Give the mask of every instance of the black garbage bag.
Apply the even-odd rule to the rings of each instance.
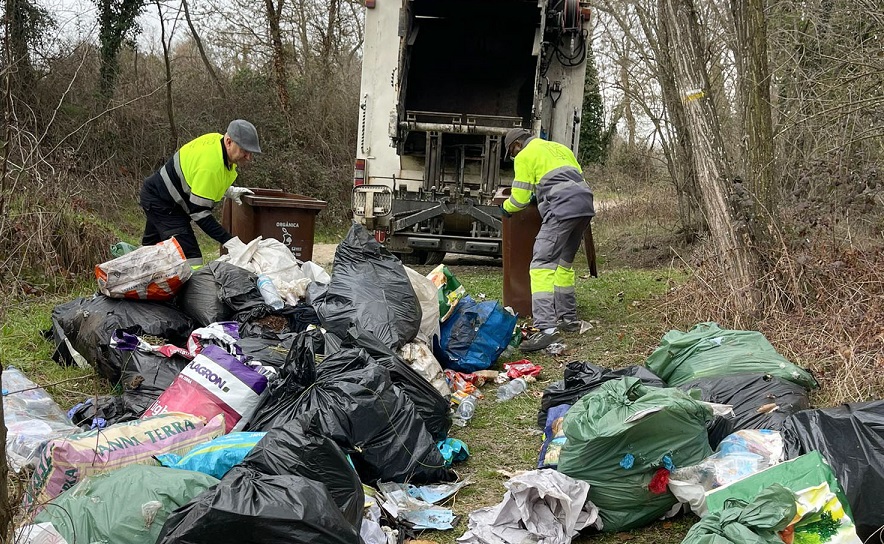
[[[254,469],[236,465],[218,485],[206,491],[186,505],[176,510],[167,518],[156,544],[276,544],[286,542],[320,544],[361,544],[359,530],[345,518],[336,505],[329,491],[323,483],[297,475],[265,475]]]
[[[727,435],[739,430],[750,429],[767,429],[780,431],[785,420],[792,414],[810,407],[807,389],[800,385],[768,374],[746,374],[742,375],[710,377],[690,381],[677,387],[685,392],[695,389],[701,390],[701,399],[708,402],[733,405],[734,417],[716,417],[708,428],[710,444],[714,450]]]
[[[326,487],[335,503],[349,522],[358,530],[361,526],[364,503],[363,488],[358,476],[340,447],[330,438],[320,434],[318,421],[314,416],[313,419],[300,418],[269,431],[244,459],[242,465],[256,470],[264,475],[296,475],[322,482]]]
[[[126,351],[115,350],[113,360],[119,363],[121,370],[121,379],[123,408],[122,421],[138,419],[159,397],[172,383],[181,371],[187,366],[190,361],[179,355],[168,357],[155,353],[136,351]]]
[[[553,383],[544,390],[537,418],[537,427],[544,428],[546,424],[548,412],[551,407],[566,404],[572,405],[585,395],[606,382],[624,377],[634,377],[639,379],[644,385],[654,387],[667,387],[663,380],[643,366],[632,366],[615,370],[601,367],[585,361],[572,361],[567,363],[564,373],[564,379]]]
[[[249,361],[258,361],[264,366],[270,366],[280,371],[284,368],[287,356],[293,342],[297,335],[290,333],[275,335],[271,338],[259,337],[243,337],[236,343],[240,348]]]
[[[70,351],[68,344],[104,377],[113,383],[117,383],[121,378],[119,362],[111,356],[116,351],[108,345],[115,329],[125,329],[139,336],[148,335],[162,338],[172,344],[183,345],[194,328],[191,319],[176,307],[165,303],[110,298],[96,293],[93,297],[81,298],[58,306],[52,311],[53,337],[57,347],[52,359],[63,365],[75,364],[74,356]]]
[[[355,325],[373,334],[388,347],[397,349],[414,339],[419,329],[422,313],[417,297],[402,263],[374,239],[374,235],[361,225],[354,223],[345,239],[339,244],[336,251],[331,279],[326,292],[310,299],[325,329],[341,338],[345,337],[349,328]]]
[[[216,261],[212,263],[215,279],[220,287],[219,296],[226,306],[235,314],[250,310],[256,307],[265,305],[263,298],[257,286],[257,275],[245,269],[229,263]]]
[[[122,397],[115,395],[106,395],[104,396],[91,397],[76,405],[68,411],[68,416],[73,424],[86,431],[98,428],[103,428],[125,420],[123,418],[124,410]]]
[[[438,442],[446,438],[451,425],[449,402],[424,378],[392,350],[386,346],[374,335],[357,327],[352,327],[348,332],[348,336],[343,342],[344,347],[364,348],[374,361],[388,369],[394,384],[399,387],[412,402],[423,420],[427,429]]]
[[[853,513],[858,536],[865,541],[884,524],[884,510],[881,506],[884,495],[884,406],[884,400],[847,404],[838,407],[800,411],[790,416],[784,421],[782,430],[787,458],[792,459],[814,450],[818,451],[826,458],[845,493]]]
[[[332,438],[349,454],[363,482],[372,484],[379,480],[418,483],[449,481],[454,475],[444,467],[444,461],[433,439],[411,401],[392,381],[388,370],[375,362],[363,349],[348,348],[326,357],[318,368],[314,362],[315,353],[323,348],[321,335],[315,331],[307,331],[299,337],[290,355],[282,385],[270,392],[249,425],[247,430],[268,431],[305,415],[315,417],[321,434]]]
[[[241,324],[239,331],[241,337],[275,338],[292,333],[300,333],[307,329],[310,324],[317,325],[321,324],[314,308],[307,303],[300,303],[295,306],[286,306],[279,310],[275,310],[267,305],[257,306],[235,315],[234,319]]]
[[[221,285],[215,274],[218,267],[233,266],[216,260],[194,272],[191,277],[183,286],[176,299],[177,304],[193,321],[196,326],[203,327],[212,323],[231,319],[234,311],[227,306],[221,298]]]

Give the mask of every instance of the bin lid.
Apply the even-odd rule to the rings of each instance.
[[[291,193],[279,192],[272,194],[243,195],[242,200],[247,204],[254,207],[276,207],[293,208],[313,210],[321,210],[327,207],[327,202],[312,198],[308,196]]]

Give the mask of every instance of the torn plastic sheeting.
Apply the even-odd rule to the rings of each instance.
[[[433,504],[415,496],[414,486],[389,482],[379,482],[378,488],[385,498],[382,507],[393,516],[410,524],[414,530],[424,530],[428,529],[441,530],[453,529],[455,517],[451,509],[439,507]],[[451,494],[457,491],[463,483],[454,484],[455,488]]]
[[[387,369],[377,363],[362,349],[348,348],[326,357],[321,365],[315,366],[315,353],[322,345],[322,335],[317,331],[307,331],[300,336],[290,354],[283,378],[271,391],[255,415],[249,430],[269,430],[298,418],[301,414],[318,413],[321,433],[332,438],[350,454],[361,477],[367,484],[379,480],[427,482],[450,481],[452,477],[424,421],[403,389],[395,386]],[[435,396],[442,399],[431,386],[415,374],[413,378]],[[405,370],[414,373],[405,363],[400,361]]]
[[[853,513],[859,536],[867,540],[879,527],[884,526],[884,510],[881,506],[884,495],[884,457],[881,453],[884,449],[884,400],[846,404],[837,407],[803,411],[792,415],[782,424],[787,457],[793,459],[800,455],[818,451],[826,458],[845,494]]]
[[[54,340],[57,347],[52,359],[61,364],[74,364],[76,357],[70,348],[96,369],[98,373],[114,384],[120,380],[121,367],[112,357],[118,353],[108,346],[113,332],[118,329],[125,329],[132,334],[156,336],[176,345],[183,345],[193,328],[191,319],[178,309],[168,304],[155,302],[113,299],[99,294],[89,298],[79,298],[54,308],[52,315]]]
[[[168,516],[175,510],[218,483],[217,479],[202,473],[189,471],[172,471],[162,467],[138,465],[133,465],[114,471],[88,477],[55,499],[35,517],[36,522],[51,522],[56,530],[71,543],[87,543],[110,542],[117,544],[146,544],[155,542]]]
[[[621,369],[612,370],[583,361],[568,362],[564,371],[564,379],[553,383],[544,390],[538,415],[537,426],[543,429],[547,421],[547,413],[550,408],[557,405],[566,404],[572,405],[589,392],[597,388],[603,383],[625,377],[634,377],[639,379],[646,385],[654,387],[666,387],[665,383],[651,371],[642,366],[632,366]]]
[[[341,448],[330,438],[320,434],[318,417],[314,414],[312,419],[300,418],[282,426],[271,429],[264,438],[243,460],[242,465],[249,467],[268,475],[281,475],[292,474],[322,482],[326,487],[334,502],[348,521],[358,528],[362,517],[364,499],[363,488],[358,476]]]
[[[569,544],[578,531],[590,527],[602,530],[602,524],[597,507],[587,499],[590,485],[553,470],[545,469],[526,472],[513,477],[503,485],[508,489],[499,505],[474,511],[469,514],[468,531],[457,541],[470,544],[520,544],[524,542],[535,542],[539,544]]]
[[[42,446],[51,440],[78,433],[80,429],[72,424],[65,413],[46,391],[30,380],[19,370],[13,367],[8,367],[2,370],[2,378],[4,422],[6,426],[6,451],[8,460],[14,471],[18,472],[24,467],[34,467]]]
[[[510,343],[517,320],[516,316],[507,311],[496,301],[488,301],[477,303],[467,295],[458,303],[449,319],[443,324],[436,354],[443,367],[466,373],[487,369],[493,365]]]
[[[732,406],[734,413],[732,417],[715,417],[709,428],[710,445],[714,448],[727,436],[735,431],[747,429],[757,429],[782,430],[784,421],[792,414],[810,408],[808,393],[804,386],[767,374],[744,374],[746,375],[722,376],[692,380],[677,387],[684,391],[699,389],[702,400]]]
[[[324,328],[343,339],[351,327],[356,326],[373,334],[386,346],[395,350],[413,340],[418,333],[422,317],[421,306],[402,263],[377,241],[364,226],[354,223],[344,240],[338,245],[335,255],[332,275],[326,291],[317,298],[310,294],[309,299],[316,310]]]
[[[809,372],[795,365],[779,354],[760,332],[722,329],[716,323],[706,322],[695,325],[688,333],[672,330],[664,335],[659,346],[647,359],[646,366],[672,386],[678,386],[689,381],[704,378],[745,374],[767,373],[790,381],[809,389],[816,389],[819,385]]]
[[[360,544],[359,531],[344,516],[336,506],[325,484],[298,475],[266,475],[248,467],[238,466],[231,470],[217,486],[205,492],[168,517],[156,544],[277,544],[281,542],[301,542],[315,544]]]

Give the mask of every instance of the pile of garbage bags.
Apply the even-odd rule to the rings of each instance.
[[[45,392],[13,368],[3,372],[9,456],[14,469],[32,473],[24,501],[32,523],[18,532],[23,543],[51,536],[61,542],[360,542],[379,543],[395,536],[406,509],[397,516],[381,515],[380,504],[393,504],[383,491],[372,490],[376,508],[369,517],[365,492],[373,485],[390,493],[405,483],[445,485],[451,494],[460,488],[450,464],[469,455],[465,443],[447,437],[451,424],[450,391],[436,353],[464,353],[490,367],[513,337],[515,316],[499,307],[465,319],[507,323],[479,354],[457,335],[441,341],[440,307],[455,321],[457,301],[428,278],[406,268],[362,227],[355,224],[337,249],[332,275],[312,263],[300,263],[274,240],[231,241],[224,257],[195,271],[182,265],[183,257],[174,238],[156,247],[140,248],[96,267],[101,292],[56,306],[47,337],[55,343],[57,364],[90,367],[114,386],[114,395],[86,398],[66,414]]]

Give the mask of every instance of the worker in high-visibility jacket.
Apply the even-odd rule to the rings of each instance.
[[[204,232],[223,245],[233,237],[212,215],[212,208],[227,196],[240,205],[242,195],[253,193],[248,189],[232,186],[238,175],[237,167],[250,161],[254,154],[261,153],[257,131],[253,124],[240,118],[231,122],[225,134],[211,133],[199,137],[182,146],[163,167],[145,179],[140,192],[140,204],[145,214],[146,222],[141,245],[153,245],[174,236],[192,267],[202,265],[202,255],[190,221],[195,222]]]
[[[524,209],[536,201],[542,220],[541,228],[534,242],[532,259],[529,270],[532,300],[533,324],[539,331],[521,343],[520,349],[525,352],[538,351],[559,340],[559,330],[571,332],[579,330],[581,324],[577,316],[573,262],[594,213],[592,192],[582,175],[582,171],[572,151],[562,144],[537,138],[526,129],[514,129],[505,134],[504,145],[508,156],[513,158],[515,174],[510,197],[501,205],[502,213],[507,217]]]

